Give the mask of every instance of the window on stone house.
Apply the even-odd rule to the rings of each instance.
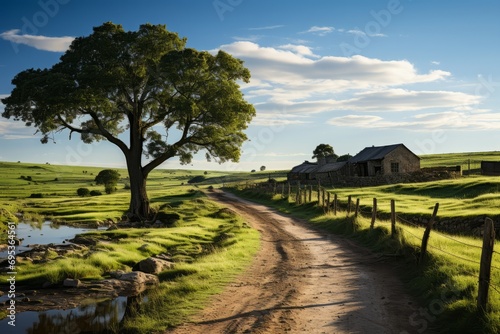
[[[397,162],[391,162],[391,173],[399,173],[399,163]]]

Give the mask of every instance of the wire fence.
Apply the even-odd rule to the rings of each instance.
[[[439,204],[437,203],[433,215],[427,225],[418,224],[402,217],[395,212],[391,212],[391,234],[402,233],[406,236],[410,236],[421,243],[420,247],[421,255],[420,262],[426,255],[428,246],[433,252],[445,254],[449,257],[473,264],[477,269],[473,269],[473,273],[464,269],[463,274],[474,277],[479,281],[478,308],[486,309],[486,305],[479,305],[480,300],[487,299],[488,291],[480,286],[485,283],[500,295],[500,289],[490,281],[491,269],[500,271],[500,267],[492,264],[494,255],[500,254],[492,248],[495,237],[494,223],[490,219],[491,225],[491,235],[487,235],[484,227],[483,246],[464,241],[464,237],[458,237],[432,229]],[[346,201],[340,201],[337,195],[319,186],[315,188],[311,185],[301,187],[300,183],[295,186],[283,183],[279,185],[274,181],[261,184],[246,184],[245,188],[262,193],[269,193],[275,195],[281,194],[281,196],[299,205],[314,202],[327,213],[339,214],[342,209],[349,214],[365,216],[367,218],[372,217],[371,227],[372,229],[378,217],[376,199],[371,207],[367,205],[360,207],[359,198],[355,202],[350,195]],[[435,239],[443,238],[451,242],[461,245],[464,252],[460,254],[444,249],[433,243],[428,244],[431,229]],[[471,249],[481,250],[481,259],[467,257],[466,251],[470,253]],[[416,235],[415,231],[411,231],[408,227],[422,231],[422,236]],[[485,246],[487,238],[492,238],[491,246]],[[391,203],[391,211],[394,210],[395,205]],[[397,220],[398,229],[394,228]],[[486,218],[485,226],[489,219]],[[480,296],[485,293],[486,297]]]

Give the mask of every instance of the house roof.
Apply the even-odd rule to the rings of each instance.
[[[339,170],[340,169],[348,163],[346,162],[341,162],[327,163],[323,165],[318,165],[317,163],[313,163],[306,161],[300,165],[296,166],[292,168],[291,173],[325,173]]]
[[[326,173],[335,171],[339,170],[347,164],[347,162],[345,161],[343,162],[339,162],[327,163],[321,166],[318,166],[316,170],[313,172],[320,173]]]
[[[384,158],[388,154],[398,147],[403,146],[407,150],[413,154],[408,148],[402,144],[392,144],[394,145],[380,146],[376,147],[374,146],[365,148],[348,161],[352,163],[357,163],[375,160],[380,160]]]
[[[299,165],[292,168],[291,173],[311,173],[318,167],[317,163],[313,163],[306,161]]]

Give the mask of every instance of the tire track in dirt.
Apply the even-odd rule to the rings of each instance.
[[[188,323],[165,332],[172,334],[287,333],[400,333],[411,329],[408,319],[415,312],[416,304],[404,293],[401,282],[395,278],[394,268],[369,251],[339,237],[313,230],[300,220],[281,214],[267,207],[240,199],[231,194],[215,191],[208,195],[214,199],[243,216],[250,225],[260,231],[262,246],[247,271],[243,274],[221,294],[213,297],[210,305]]]

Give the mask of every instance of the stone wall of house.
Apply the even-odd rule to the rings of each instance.
[[[400,146],[395,149],[387,154],[382,161],[382,174],[388,175],[392,174],[391,169],[391,163],[399,163],[399,173],[409,173],[414,172],[420,170],[420,159],[416,156],[404,148],[405,147]]]
[[[437,171],[429,170],[427,171],[419,171],[408,173],[398,173],[387,175],[378,175],[370,177],[364,177],[335,175],[328,180],[323,180],[323,182],[330,182],[326,184],[332,185],[335,187],[363,187],[385,185],[389,184],[406,183],[425,182],[458,178],[462,176],[460,172],[446,170],[444,171]]]

